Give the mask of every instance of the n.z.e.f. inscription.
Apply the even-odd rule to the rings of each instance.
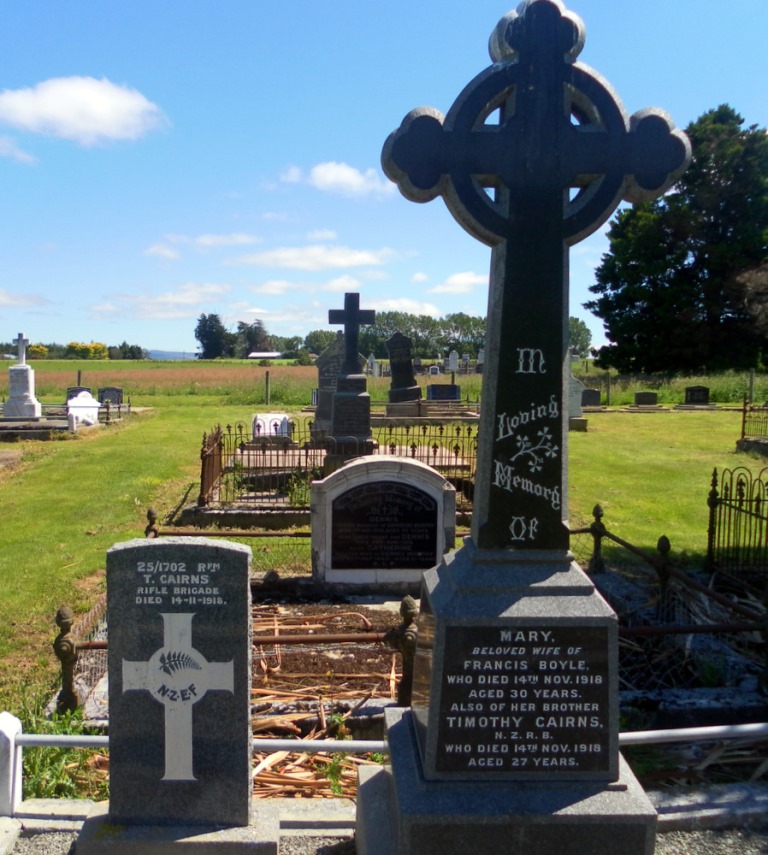
[[[556,772],[599,773],[610,771],[609,729],[608,641],[606,628],[553,626],[540,628],[450,627],[446,633],[445,662],[440,707],[437,770],[448,772],[460,771],[517,772],[527,776]]]
[[[194,569],[188,569],[185,562],[141,561],[136,564],[137,577],[136,581],[135,604],[153,606],[220,606],[226,604],[219,587],[214,581],[220,568],[220,564],[213,562],[198,563]]]

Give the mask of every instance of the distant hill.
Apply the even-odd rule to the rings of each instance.
[[[178,352],[155,350],[150,350],[148,351],[150,359],[159,360],[196,360],[196,354],[189,352]]]

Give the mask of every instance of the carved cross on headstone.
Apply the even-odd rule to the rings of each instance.
[[[164,781],[194,781],[192,707],[210,691],[234,692],[234,670],[232,661],[219,663],[208,662],[203,655],[192,647],[192,625],[193,613],[162,613],[164,628],[163,646],[153,654],[147,662],[123,661],[122,673],[123,691],[145,690],[165,707],[165,764]]]
[[[344,309],[337,309],[329,310],[329,325],[344,324],[345,360],[342,372],[347,375],[354,375],[359,373],[359,336],[360,326],[373,324],[375,320],[375,310],[360,310],[359,306],[360,294],[355,292],[345,294]]]
[[[446,116],[428,107],[412,111],[385,143],[381,161],[385,172],[411,201],[426,202],[441,194],[453,215],[470,234],[493,247],[478,469],[472,537],[480,548],[564,550],[568,545],[566,490],[567,386],[568,248],[604,223],[622,199],[634,202],[655,198],[667,189],[686,167],[690,157],[689,142],[661,110],[643,110],[629,117],[609,84],[594,71],[575,61],[584,44],[584,24],[558,0],[527,0],[501,20],[489,41],[493,64],[466,86]]]
[[[18,346],[18,363],[22,365],[26,363],[26,348],[30,345],[29,339],[25,338],[23,333],[19,332],[17,339],[12,342]]]

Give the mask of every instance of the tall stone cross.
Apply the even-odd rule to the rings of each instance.
[[[597,229],[622,201],[647,201],[663,193],[683,171],[691,158],[689,142],[663,111],[647,108],[629,117],[609,84],[590,68],[576,61],[586,38],[583,23],[558,0],[527,0],[502,19],[489,40],[493,64],[468,84],[445,116],[430,107],[413,110],[387,139],[381,156],[384,171],[410,201],[425,202],[441,195],[455,218],[471,235],[493,247],[477,477],[472,537],[480,549],[568,550],[567,508],[568,248]]]
[[[162,613],[164,628],[163,646],[154,653],[147,662],[123,660],[122,669],[123,691],[144,690],[165,707],[165,764],[164,781],[196,781],[193,769],[193,706],[205,696],[208,691],[234,691],[234,675],[233,662],[208,662],[203,655],[192,647],[192,625],[193,613]]]
[[[17,345],[18,351],[18,363],[22,365],[26,363],[26,349],[29,345],[29,339],[25,338],[23,333],[19,332],[17,339],[12,342]]]
[[[360,326],[373,324],[375,320],[375,310],[360,310],[359,306],[360,296],[358,292],[345,293],[344,309],[335,309],[329,310],[329,325],[344,324],[345,357],[343,373],[347,375],[357,375],[360,371],[358,362],[359,348],[359,336]]]

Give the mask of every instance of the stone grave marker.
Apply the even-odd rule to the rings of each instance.
[[[23,333],[19,333],[17,338],[14,342],[18,349],[18,364],[9,367],[9,394],[3,406],[3,418],[10,419],[40,419],[42,412],[42,406],[35,396],[35,372],[26,362],[26,349],[29,344],[29,340],[25,338]]]
[[[461,401],[461,385],[445,383],[443,384],[428,384],[426,388],[427,394],[427,401]]]
[[[360,773],[357,847],[361,855],[376,852],[462,854],[481,845],[486,851],[507,851],[511,841],[524,840],[527,854],[588,851],[593,855],[614,855],[618,839],[625,855],[652,855],[656,813],[618,752],[617,618],[570,554],[567,520],[568,306],[568,249],[607,221],[621,198],[634,203],[657,197],[681,175],[691,157],[688,141],[663,112],[649,108],[629,117],[612,89],[596,72],[576,60],[585,42],[584,24],[558,0],[528,0],[502,19],[489,40],[492,65],[467,85],[445,117],[432,107],[412,110],[384,144],[382,168],[411,201],[427,202],[441,195],[455,218],[472,235],[492,247],[485,370],[471,538],[423,578],[412,710],[385,713],[391,762],[385,771]],[[383,797],[389,822],[372,827],[373,805]]]
[[[260,413],[252,415],[252,438],[255,440],[272,437],[288,439],[291,437],[291,426],[289,417],[287,413],[273,412],[271,413]]]
[[[112,824],[247,826],[250,818],[251,791],[250,662],[251,614],[249,573],[250,549],[239,544],[195,538],[164,538],[117,543],[107,554],[110,781],[109,819]]]
[[[601,391],[598,389],[587,389],[585,388],[582,393],[582,407],[601,407]]]
[[[66,401],[68,419],[75,424],[92,425],[99,423],[99,413],[100,405],[99,401],[94,398],[89,390],[85,390],[78,393]]]
[[[482,373],[484,365],[485,359],[485,349],[481,348],[478,352],[477,360],[476,365],[476,373]]]
[[[330,450],[325,460],[328,465],[328,458],[347,458],[351,455],[367,454],[371,451],[370,403],[365,374],[360,372],[359,351],[359,326],[373,324],[376,313],[372,310],[361,310],[359,304],[359,293],[345,293],[344,310],[329,310],[329,324],[344,324],[344,358],[333,395],[330,436],[334,441],[333,454]],[[330,468],[336,468],[336,462],[331,461]]]
[[[658,393],[651,391],[640,391],[634,393],[634,407],[658,407]]]
[[[123,387],[109,386],[100,388],[97,391],[97,395],[98,401],[102,404],[109,403],[116,406],[124,403]]]
[[[453,547],[455,535],[455,488],[434,469],[416,460],[388,456],[353,460],[324,479],[313,481],[311,490],[313,577],[321,584],[370,590],[399,591],[418,591],[424,571],[437,565],[447,550]]]
[[[388,398],[390,403],[400,403],[412,401],[417,401],[421,399],[421,388],[416,382],[414,371],[414,364],[411,354],[412,341],[409,337],[399,332],[396,332],[385,342],[390,362],[391,380]]]
[[[330,430],[333,406],[333,397],[336,391],[338,378],[342,368],[344,357],[344,346],[343,331],[338,331],[336,340],[319,355],[315,363],[318,371],[318,384],[315,416],[312,430],[315,435],[327,434]]]
[[[710,389],[708,387],[701,385],[686,387],[685,392],[685,404],[692,406],[709,406],[710,403],[709,398]]]
[[[459,370],[459,354],[456,350],[452,350],[449,355],[448,360],[448,365],[447,367],[449,371],[455,372]]]

